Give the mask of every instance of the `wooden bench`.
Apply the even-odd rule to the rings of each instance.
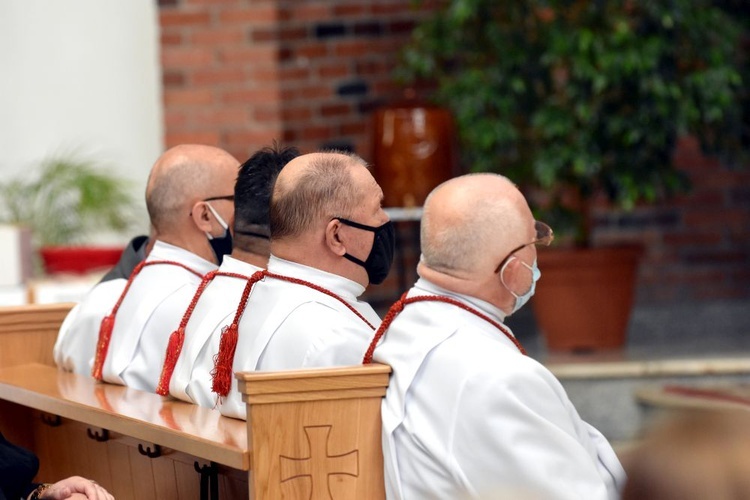
[[[216,411],[125,387],[99,383],[89,377],[58,371],[52,360],[52,348],[60,324],[71,304],[0,308],[0,430],[11,440],[37,452],[41,461],[39,480],[50,481],[76,474],[95,479],[119,499],[257,498],[322,499],[384,498],[380,403],[388,383],[389,367],[380,365],[280,372],[239,373],[240,389],[248,406],[248,422],[221,417]]]

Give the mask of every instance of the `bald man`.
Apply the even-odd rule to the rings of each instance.
[[[211,390],[211,371],[214,365],[195,363],[198,358],[211,359],[217,353],[222,329],[233,317],[247,280],[255,273],[266,268],[270,252],[269,203],[272,188],[278,174],[287,163],[300,154],[295,148],[262,148],[255,153],[241,166],[235,186],[235,209],[233,247],[232,254],[226,256],[216,274],[207,276],[181,319],[184,324],[183,330],[172,335],[183,336],[169,343],[157,393],[164,395],[168,393],[176,398],[212,408],[217,400]]]
[[[549,244],[553,236],[550,227],[535,221],[523,195],[507,178],[492,174],[476,174],[451,179],[435,189],[425,201],[421,230],[422,255],[417,269],[420,279],[392,311],[402,308],[390,325],[382,324],[383,339],[374,352],[374,360],[392,366],[393,372],[382,407],[384,457],[387,499],[454,498],[501,498],[504,492],[524,492],[526,498],[585,499],[616,499],[625,475],[610,445],[598,431],[581,420],[562,387],[550,371],[527,355],[503,320],[521,308],[533,294],[540,272],[537,266],[535,244]]]
[[[286,165],[277,178],[270,204],[271,254],[268,265],[269,275],[253,286],[249,299],[233,320],[239,323],[235,357],[225,357],[224,346],[231,343],[223,338],[212,387],[222,399],[219,409],[224,415],[245,419],[245,407],[237,390],[233,371],[280,370],[308,367],[359,364],[365,348],[380,320],[370,305],[357,299],[369,284],[381,283],[388,273],[394,251],[394,233],[392,224],[380,205],[384,194],[359,156],[339,153],[314,153],[297,157]],[[204,358],[203,362],[213,366],[213,359]],[[231,328],[222,335],[231,338]]]
[[[81,373],[92,373],[95,377],[110,382],[128,385],[138,389],[154,391],[159,375],[167,340],[204,275],[215,269],[225,254],[231,252],[231,236],[228,227],[233,215],[233,189],[239,165],[237,160],[221,149],[200,145],[180,145],[167,150],[153,166],[146,186],[146,203],[155,240],[153,247],[143,265],[136,267],[129,280],[119,279],[104,282],[94,287],[81,304],[74,308],[61,326],[54,352],[56,362],[61,368]],[[152,349],[138,349],[144,336],[156,344]]]

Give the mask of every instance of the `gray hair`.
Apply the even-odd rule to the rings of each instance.
[[[294,183],[277,183],[270,204],[270,230],[272,239],[297,236],[312,228],[322,220],[327,220],[337,217],[348,217],[356,208],[362,197],[359,187],[352,181],[350,166],[354,163],[367,167],[366,162],[358,156],[350,153],[330,152],[335,154],[318,155],[311,159],[305,170]]]
[[[447,272],[454,271],[473,272],[480,268],[484,261],[501,249],[511,244],[512,236],[521,230],[518,208],[513,201],[505,197],[482,197],[462,196],[457,200],[452,199],[438,207],[434,206],[434,195],[444,188],[445,183],[431,192],[425,202],[420,234],[422,255],[421,260],[427,266],[438,271]],[[495,174],[468,174],[472,175],[497,175]]]

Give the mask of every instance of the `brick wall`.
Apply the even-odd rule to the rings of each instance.
[[[256,149],[276,139],[310,152],[326,145],[354,150],[369,160],[372,156],[370,140],[372,109],[397,98],[400,92],[389,78],[400,48],[417,20],[425,15],[425,10],[414,10],[407,0],[159,0],[167,147],[188,141],[222,146],[243,161]],[[627,241],[644,242],[646,251],[640,272],[638,299],[647,303],[736,298],[750,298],[750,175],[748,170],[731,170],[701,155],[693,141],[683,141],[675,160],[690,174],[695,187],[691,194],[657,207],[642,207],[626,215],[600,211],[595,239],[600,243]],[[403,283],[410,284],[416,251],[413,229],[403,225],[404,245],[412,243],[405,269],[409,272],[407,281],[390,280],[370,293],[384,303],[391,299]]]

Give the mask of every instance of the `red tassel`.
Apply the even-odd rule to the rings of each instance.
[[[156,388],[156,393],[160,395],[165,396],[169,394],[169,387],[173,373],[180,355],[183,346],[185,334],[185,329],[181,326],[171,334],[169,340],[162,372],[160,378],[159,382]]]
[[[220,397],[226,397],[231,389],[231,382],[233,363],[235,353],[238,340],[238,328],[237,324],[233,323],[223,329],[220,342],[219,351],[215,358],[215,364],[212,373],[212,391]]]
[[[99,336],[95,356],[94,364],[92,368],[92,376],[96,379],[101,381],[103,378],[103,365],[107,354],[114,325],[114,315],[110,314],[103,318],[100,325]]]

